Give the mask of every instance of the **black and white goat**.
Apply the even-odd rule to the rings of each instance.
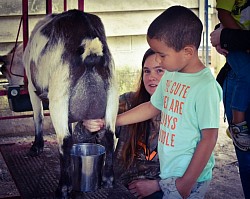
[[[100,132],[101,142],[106,148],[106,159],[103,171],[103,186],[108,187],[113,187],[113,173],[112,158],[114,147],[114,137],[115,124],[118,106],[118,95],[114,78],[114,67],[113,60],[106,41],[106,37],[104,28],[100,18],[95,15],[76,10],[70,10],[61,14],[49,15],[37,23],[32,32],[30,38],[23,55],[23,61],[28,79],[28,88],[34,113],[35,129],[35,140],[33,145],[30,150],[31,155],[38,155],[42,152],[44,143],[42,130],[43,110],[41,100],[47,98],[49,101],[49,107],[51,119],[56,132],[59,146],[61,170],[59,184],[56,192],[57,198],[68,198],[72,189],[71,185],[70,170],[70,152],[72,145],[72,134],[71,123],[86,119],[105,118],[106,126],[106,133]]]

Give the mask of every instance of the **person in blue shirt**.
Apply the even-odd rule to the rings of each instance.
[[[213,46],[220,46],[221,51],[223,55],[227,56],[229,50],[234,51],[234,50],[248,52],[248,56],[250,57],[249,51],[250,49],[250,30],[235,29],[223,28],[218,28],[212,32],[210,36],[211,42]],[[223,90],[223,102],[224,104],[226,117],[228,121],[232,121],[232,111],[231,107],[233,91],[235,90],[237,78],[234,71],[231,68],[229,64],[226,64],[220,71],[217,77],[221,83]],[[244,151],[235,146],[235,150],[238,161],[239,167],[240,176],[245,198],[250,199],[250,150]],[[246,120],[249,125],[250,123],[250,106],[246,111]]]

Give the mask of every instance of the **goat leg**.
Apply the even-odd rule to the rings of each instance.
[[[60,152],[60,178],[58,186],[55,194],[57,199],[69,199],[72,189],[71,170],[71,165],[70,152],[73,144],[72,137],[71,135],[63,139],[63,144],[61,147],[63,153]]]
[[[103,169],[102,180],[102,186],[105,188],[113,188],[114,182],[113,162],[114,144],[114,133],[108,129],[109,130],[106,130],[105,134],[101,140],[100,143],[101,144],[104,146],[105,146],[106,151],[106,155],[105,164]]]

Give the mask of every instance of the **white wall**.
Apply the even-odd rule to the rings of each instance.
[[[86,12],[90,12],[99,16],[103,21],[109,45],[117,67],[124,67],[128,66],[141,68],[141,60],[144,53],[148,48],[145,36],[149,25],[153,20],[156,17],[167,8],[173,5],[182,5],[193,9],[198,15],[199,5],[199,0],[133,0],[84,0],[84,8]],[[6,54],[14,45],[17,33],[21,15],[22,0],[2,0],[0,3],[0,27],[4,27],[0,29],[0,54]],[[45,13],[45,0],[29,0],[29,7],[29,30],[31,31],[36,23]],[[63,7],[62,0],[53,0],[53,12],[63,12]],[[68,0],[68,9],[78,8],[78,0]],[[19,42],[22,42],[22,30],[19,37]]]

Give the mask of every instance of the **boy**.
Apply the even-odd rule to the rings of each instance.
[[[236,86],[234,91],[232,97],[230,108],[232,113],[232,118],[227,118],[231,120],[229,120],[229,128],[227,131],[233,140],[235,146],[241,150],[246,151],[250,149],[250,134],[248,126],[245,117],[245,113],[249,106],[250,98],[250,79],[249,75],[250,71],[250,54],[245,51],[238,51],[234,50],[229,52],[226,56],[227,61],[235,74],[237,80],[235,82]],[[218,17],[221,23],[221,27],[233,29],[243,29],[250,30],[250,0],[217,0],[217,4],[216,6],[218,13]],[[216,48],[218,52],[223,54],[222,51],[221,46],[217,44]],[[226,110],[227,113],[230,110]]]
[[[169,8],[153,21],[148,29],[147,40],[152,50],[156,51],[156,61],[168,71],[164,75],[150,101],[142,104],[122,114],[118,115],[116,125],[118,126],[130,124],[143,121],[153,117],[161,112],[161,124],[158,141],[158,153],[160,161],[160,173],[161,181],[152,183],[155,190],[163,189],[164,194],[163,198],[203,198],[208,188],[209,183],[212,177],[212,169],[214,165],[214,158],[212,153],[216,143],[218,134],[220,109],[220,103],[222,92],[220,87],[211,73],[210,69],[204,66],[198,57],[198,48],[200,43],[202,30],[202,24],[198,17],[190,10],[181,6],[174,6]],[[135,192],[134,195],[138,196]]]

